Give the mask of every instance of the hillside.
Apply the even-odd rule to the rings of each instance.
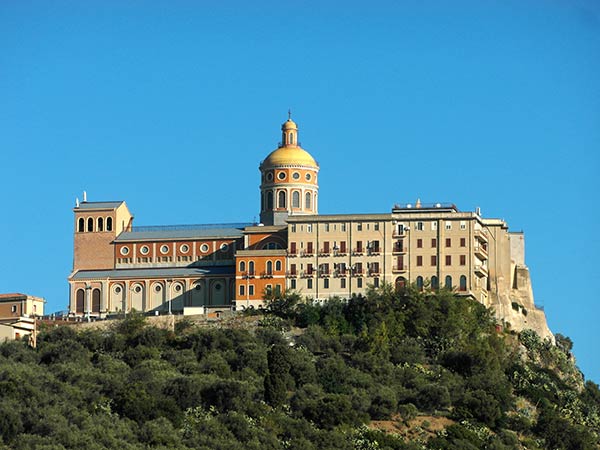
[[[519,334],[497,328],[492,313],[477,302],[455,296],[451,291],[421,292],[411,287],[397,293],[386,286],[346,302],[333,300],[323,305],[302,303],[296,295],[272,300],[268,312],[248,318],[256,327],[200,327],[185,319],[176,323],[174,332],[148,325],[142,316],[134,315],[101,329],[52,328],[41,334],[35,351],[19,341],[0,344],[0,433],[4,449],[101,449],[105,448],[238,449],[598,449],[600,430],[600,391],[595,383],[584,381],[570,354],[571,340],[558,335],[556,347],[530,331]]]

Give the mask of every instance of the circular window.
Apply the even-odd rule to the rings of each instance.
[[[189,250],[189,246],[186,244],[184,244],[180,246],[180,251],[183,253],[187,253]]]
[[[300,179],[300,174],[298,172],[294,172],[292,176],[293,179],[296,180]]]
[[[176,292],[180,292],[182,289],[181,285],[175,285],[174,289]]]
[[[199,291],[200,289],[201,291],[201,286],[200,284],[196,284],[195,286],[195,290]]]
[[[120,286],[116,286],[114,289],[114,292],[118,294],[121,292],[121,288]]]
[[[149,252],[149,247],[147,246],[142,246],[140,249],[140,253],[144,255],[148,254]]]
[[[135,287],[134,290],[136,293],[140,293],[142,289],[139,285]]]
[[[163,254],[167,254],[169,251],[169,246],[165,245],[162,245],[160,248],[161,253]]]
[[[202,244],[200,247],[200,251],[203,253],[204,253],[208,252],[209,248],[210,247],[206,244]]]
[[[158,292],[160,292],[162,288],[161,287],[160,285],[156,285],[155,287],[155,291]]]
[[[128,255],[130,250],[129,251],[129,247],[125,246],[123,246],[122,248],[121,246],[120,253],[123,255]]]
[[[278,179],[280,180],[284,180],[286,177],[286,173],[284,172],[279,172],[277,176]]]
[[[220,291],[222,287],[221,284],[216,284],[215,286],[215,290],[219,291],[219,289]]]
[[[272,172],[268,172],[266,175],[266,180],[270,182],[271,181],[273,181],[273,174]]]
[[[220,249],[222,252],[226,252],[229,248],[229,245],[224,243],[222,245],[221,243]]]
[[[306,181],[310,181],[311,179],[312,178],[310,173],[307,173],[305,176]]]

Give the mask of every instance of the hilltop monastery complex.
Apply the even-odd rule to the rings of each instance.
[[[376,287],[388,282],[399,287],[411,282],[423,288],[451,287],[457,294],[470,297],[495,310],[498,317],[515,329],[533,328],[543,337],[551,336],[543,311],[534,305],[529,273],[524,258],[524,234],[510,231],[503,220],[482,217],[478,211],[462,212],[453,204],[416,204],[395,205],[389,213],[324,215],[318,213],[319,193],[319,166],[313,157],[299,145],[297,124],[289,118],[282,126],[281,144],[260,163],[260,223],[174,226],[136,227],[125,201],[77,202],[74,211],[74,249],[73,270],[69,277],[70,291],[69,311],[73,315],[103,317],[133,310],[164,313],[192,313],[261,307],[266,292],[279,293],[292,290],[322,301],[334,296],[345,298],[364,292],[369,284]]]

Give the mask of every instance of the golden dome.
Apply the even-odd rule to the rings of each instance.
[[[308,166],[318,168],[319,166],[313,157],[306,151],[300,147],[296,146],[285,146],[277,149],[270,153],[261,165],[265,167],[286,166]]]

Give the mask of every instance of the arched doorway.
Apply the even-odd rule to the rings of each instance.
[[[131,293],[131,309],[140,312],[144,312],[144,290],[143,285],[137,283],[132,286]]]
[[[110,292],[110,305],[108,309],[113,312],[124,310],[126,310],[125,299],[125,294],[124,287],[118,284],[113,286]]]
[[[151,288],[150,298],[150,302],[147,308],[148,311],[154,310],[161,307],[165,300],[165,291],[164,286],[160,283],[154,283]]]
[[[212,280],[210,284],[210,293],[209,304],[212,306],[222,305],[226,304],[226,285],[225,281],[221,279]]]
[[[204,283],[201,279],[194,282],[191,292],[190,306],[195,307],[203,306],[205,303],[205,290]]]

